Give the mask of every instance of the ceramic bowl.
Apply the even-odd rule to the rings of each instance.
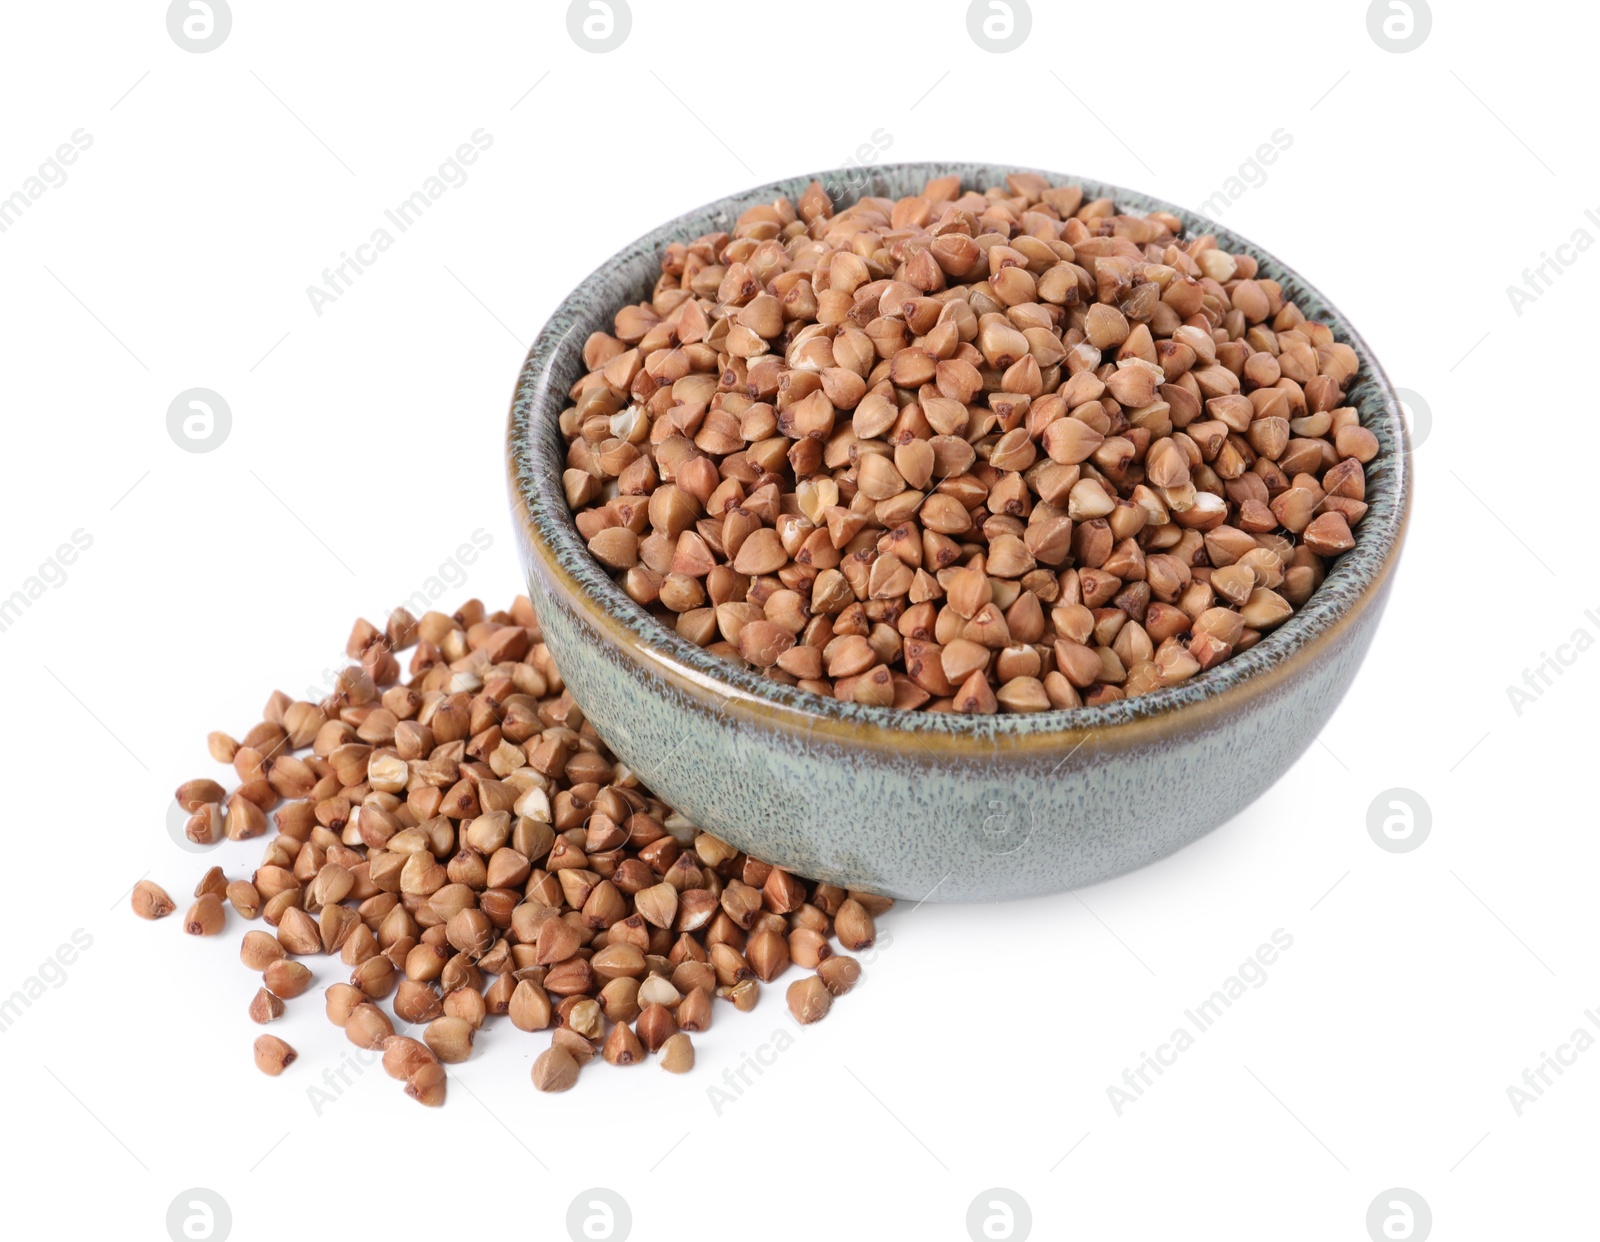
[[[577,703],[609,746],[654,792],[699,824],[747,852],[808,877],[919,902],[1014,898],[1076,888],[1154,862],[1230,819],[1266,790],[1312,741],[1346,691],[1374,635],[1405,534],[1411,488],[1407,435],[1394,389],[1359,335],[1313,286],[1263,249],[1174,204],[1088,179],[1044,174],[1141,212],[1167,211],[1236,252],[1248,252],[1308,315],[1322,320],[1360,355],[1361,376],[1346,396],[1382,446],[1366,473],[1367,511],[1354,548],[1339,559],[1306,607],[1252,648],[1177,688],[1073,711],[974,717],[858,706],[781,685],[704,653],[637,606],[591,557],[574,527],[559,479],[565,455],[557,418],[582,370],[581,347],[592,330],[609,330],[616,308],[649,297],[666,244],[730,228],[743,210],[783,195],[795,200],[812,178],[802,176],[729,196],[662,225],[610,258],[561,303],[527,354],[511,407],[508,446],[512,501],[531,593],[548,645]],[[816,174],[843,201],[918,193],[929,178],[959,174],[965,186],[998,184],[1013,167],[926,162]]]

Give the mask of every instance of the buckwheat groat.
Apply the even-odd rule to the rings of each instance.
[[[913,198],[863,200],[837,213],[822,187],[746,211],[732,231],[668,247],[652,299],[617,311],[612,333],[592,335],[561,426],[569,445],[563,482],[579,533],[632,597],[689,640],[782,682],[864,704],[981,713],[1079,707],[1179,684],[1252,645],[1310,597],[1364,515],[1364,469],[1379,445],[1343,397],[1357,370],[1355,351],[1303,314],[1247,255],[1228,254],[1169,215],[1131,216],[1029,173],[979,192],[942,178]]]

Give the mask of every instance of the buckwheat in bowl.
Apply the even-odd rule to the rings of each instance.
[[[1142,194],[1062,175],[971,164],[909,164],[798,177],[727,198],[662,225],[609,260],[563,302],[531,348],[511,407],[510,486],[532,594],[549,645],[583,711],[619,757],[667,801],[733,844],[803,875],[914,900],[991,900],[1074,888],[1160,859],[1248,806],[1305,749],[1346,691],[1377,626],[1404,534],[1411,493],[1406,433],[1393,389],[1356,331],[1311,285],[1260,248],[1179,208]]]

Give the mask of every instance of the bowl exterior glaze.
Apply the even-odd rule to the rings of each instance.
[[[750,853],[809,877],[918,902],[1010,899],[1076,888],[1156,861],[1228,820],[1267,789],[1309,745],[1351,684],[1381,615],[1404,534],[1411,493],[1409,445],[1394,390],[1359,335],[1316,290],[1262,249],[1176,206],[1117,187],[1047,172],[1049,178],[1138,211],[1168,211],[1233,251],[1249,253],[1307,314],[1324,320],[1360,355],[1362,374],[1346,396],[1381,445],[1367,472],[1367,512],[1354,549],[1340,558],[1308,605],[1251,649],[1177,688],[1079,711],[981,717],[898,712],[843,703],[782,686],[708,655],[651,618],[593,561],[573,527],[559,480],[565,452],[557,422],[590,332],[608,329],[616,307],[649,295],[665,244],[730,227],[748,206],[803,192],[810,176],[759,187],[686,214],[622,250],[562,303],[529,352],[513,401],[508,437],[513,508],[531,595],[551,651],[577,703],[609,746],[653,791],[706,829]],[[996,184],[1012,167],[938,162],[816,174],[826,185],[855,184],[856,195],[916,194],[929,178],[959,173],[965,184]]]

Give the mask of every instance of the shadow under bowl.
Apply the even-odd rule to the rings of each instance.
[[[530,592],[548,645],[576,701],[608,746],[660,797],[704,828],[750,854],[810,878],[916,901],[1004,900],[1067,890],[1112,877],[1164,857],[1233,817],[1275,782],[1312,741],[1345,693],[1373,637],[1403,542],[1411,496],[1409,447],[1399,400],[1372,353],[1342,314],[1302,277],[1261,248],[1181,207],[1119,187],[1047,172],[1052,183],[1081,185],[1087,198],[1111,197],[1122,211],[1168,211],[1233,253],[1249,253],[1307,316],[1327,323],[1360,357],[1361,371],[1345,397],[1381,446],[1366,472],[1366,512],[1353,549],[1339,558],[1307,605],[1250,649],[1178,687],[1073,711],[985,716],[900,711],[841,702],[771,681],[713,656],[679,636],[631,600],[591,556],[573,523],[561,483],[566,448],[557,422],[571,386],[583,374],[582,347],[590,332],[608,331],[617,308],[649,297],[667,244],[724,230],[751,206],[801,194],[813,177],[797,177],[736,194],[679,216],[611,257],[562,302],[529,351],[512,403],[507,446],[511,496]],[[849,191],[835,200],[916,194],[930,178],[959,174],[965,186],[999,184],[1015,167],[965,163],[917,163],[834,170],[815,179]]]

